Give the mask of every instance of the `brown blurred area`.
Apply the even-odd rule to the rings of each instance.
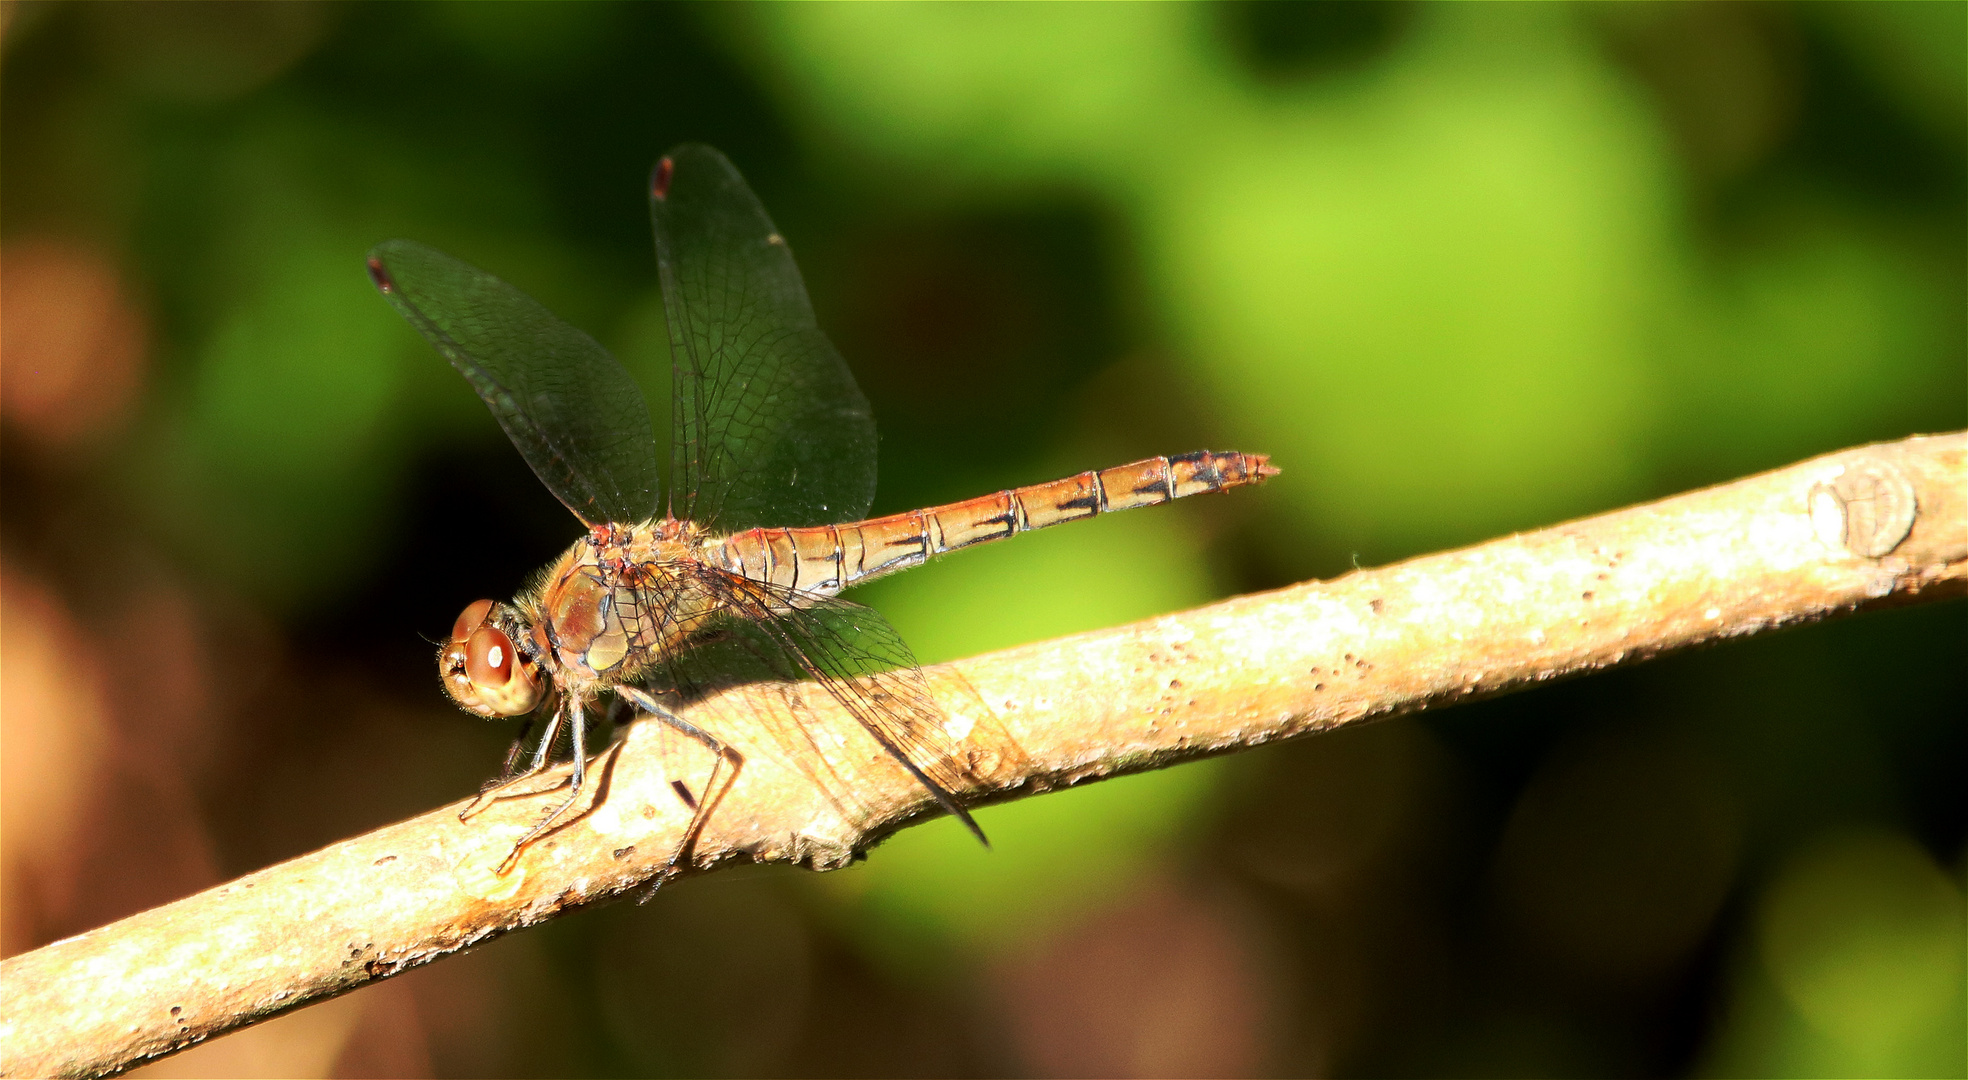
[[[431,708],[412,718],[376,699],[347,673],[286,656],[280,632],[246,604],[174,570],[170,551],[116,525],[101,458],[126,442],[151,370],[152,328],[129,269],[113,250],[74,237],[34,235],[0,244],[0,418],[4,418],[7,525],[0,577],[0,955],[15,954],[208,888],[264,860],[238,850],[222,855],[210,824],[214,817],[234,823],[266,812],[248,845],[277,857],[386,820],[363,808],[371,796],[359,781],[345,785],[343,806],[310,775],[277,775],[296,752],[342,761],[344,775],[359,775],[368,756],[419,753],[390,740],[429,725]],[[448,1061],[471,1073],[499,1071],[500,1014],[518,1011],[499,988],[514,984],[496,963],[449,965],[291,1014],[140,1069],[131,1076],[431,1076],[432,1050],[424,1012],[436,1018]],[[297,748],[277,734],[295,701],[316,718],[333,718]],[[450,794],[419,784],[389,801],[406,811]]]
[[[0,573],[4,657],[0,657],[0,730],[5,762],[4,914],[0,914],[0,940],[8,954],[100,924],[215,882],[218,874],[191,792],[186,760],[158,753],[137,728],[154,718],[193,754],[208,714],[210,670],[200,651],[195,613],[181,592],[158,580],[123,593],[142,578],[120,572],[95,599],[128,598],[132,608],[92,620],[77,611],[88,599],[63,595],[11,545]],[[83,242],[34,237],[0,246],[0,406],[13,452],[33,461],[50,491],[85,469],[91,444],[109,440],[127,420],[146,375],[148,326],[115,259]],[[88,553],[60,543],[69,559],[121,555],[112,542]],[[142,718],[117,706],[128,699],[146,703]],[[132,853],[150,857],[141,869],[128,865]],[[22,498],[20,487],[10,483],[9,502]]]
[[[148,359],[149,324],[136,297],[131,296],[118,261],[110,254],[71,238],[30,237],[9,241],[0,255],[0,295],[6,302],[5,319],[0,322],[0,353],[7,361],[0,387],[0,415],[29,441],[53,451],[67,451],[83,440],[105,438],[127,420],[142,386]]]
[[[1278,1063],[1287,989],[1276,970],[1278,950],[1262,914],[1229,890],[1193,880],[1179,883],[1160,876],[1134,883],[1126,898],[1005,964],[990,983],[991,997],[1006,1016],[1008,1035],[1026,1074],[1047,1076],[1230,1077],[1266,1074]]]
[[[90,467],[130,421],[149,371],[151,328],[118,257],[74,237],[32,236],[0,245],[0,417],[5,421],[10,530],[0,562],[0,912],[0,954],[12,955],[213,886],[224,879],[201,794],[238,761],[233,729],[248,699],[265,682],[265,627],[228,626],[168,565],[168,559],[91,514]],[[428,1075],[428,1057],[407,991],[392,986],[384,993],[329,1003],[137,1071],[136,1076]],[[32,529],[23,529],[22,503],[40,510]],[[96,572],[75,572],[75,561],[87,559]]]

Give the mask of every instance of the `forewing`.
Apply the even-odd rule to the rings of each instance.
[[[493,276],[437,250],[409,241],[392,239],[369,253],[370,274],[381,292],[471,384],[545,486],[588,525],[638,522],[656,515],[660,487],[656,446],[644,397],[627,370],[593,339],[559,319],[532,298]]]
[[[756,526],[803,526],[864,518],[874,494],[876,443],[871,411],[840,355],[820,330],[792,255],[763,207],[730,162],[709,146],[680,145],[657,164],[651,183],[652,220],[674,364],[672,514],[729,533]]]

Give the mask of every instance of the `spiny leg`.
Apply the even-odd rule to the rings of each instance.
[[[547,768],[551,749],[561,730],[566,701],[554,710],[531,761],[524,772],[512,776],[510,770],[519,753],[518,742],[509,754],[503,778],[484,789],[473,803],[459,813],[460,821],[467,821],[497,801],[528,796],[557,788],[559,784],[544,789],[514,792],[510,789],[532,778]]]
[[[654,717],[672,729],[697,741],[718,755],[702,797],[692,800],[680,782],[674,782],[680,798],[695,811],[679,845],[672,853],[661,876],[657,880],[658,887],[679,873],[679,867],[693,847],[714,808],[735,781],[744,761],[742,755],[718,738],[685,720],[664,706],[647,692],[632,686],[618,685],[615,690],[639,709]],[[720,785],[718,779],[726,764],[730,766],[728,775]]]
[[[585,780],[585,704],[569,696],[564,707],[570,722],[573,758],[568,797],[552,809],[525,835],[517,841],[497,872],[502,875],[513,867],[525,848],[555,830],[558,819],[579,800]],[[544,744],[529,775],[545,766],[546,748]],[[538,794],[553,790],[560,785],[548,788],[522,794]],[[557,716],[554,726],[559,726]]]
[[[509,750],[501,770],[497,778],[487,783],[481,790],[489,790],[503,785],[518,777],[517,765],[525,751],[525,740],[532,730],[538,716],[537,712],[526,716]]]

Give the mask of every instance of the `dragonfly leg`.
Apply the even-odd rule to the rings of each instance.
[[[541,789],[515,791],[511,790],[547,769],[551,750],[561,730],[567,703],[563,702],[562,706],[556,709],[526,770],[515,775],[510,771],[521,753],[521,742],[517,742],[508,755],[507,764],[500,779],[487,786],[473,803],[460,812],[460,821],[467,821],[497,801],[534,795],[558,788],[560,783]],[[581,757],[578,733],[576,739],[577,760]]]
[[[518,777],[517,766],[524,751],[526,740],[534,725],[537,714],[526,717],[510,748],[498,777],[486,784],[484,790],[500,786]]]
[[[657,701],[654,696],[637,687],[618,685],[615,690],[640,710],[654,717],[672,729],[700,743],[718,756],[701,797],[693,799],[679,781],[675,785],[679,798],[694,810],[693,816],[680,843],[672,853],[663,873],[655,882],[658,887],[677,875],[716,805],[734,782],[743,764],[743,757],[736,750],[713,735],[682,718]],[[720,773],[726,774],[720,783]]]
[[[570,699],[564,705],[569,724],[573,748],[572,768],[568,796],[550,811],[525,835],[518,840],[497,871],[501,875],[510,870],[527,847],[567,824],[559,820],[580,799],[585,780],[585,708],[583,703]],[[542,769],[545,758],[543,749],[532,771]],[[549,788],[521,794],[540,794],[557,789],[560,785]],[[553,726],[558,727],[558,715]]]

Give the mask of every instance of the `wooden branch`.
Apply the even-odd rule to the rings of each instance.
[[[1860,447],[1745,480],[1474,547],[935,668],[927,672],[978,782],[965,798],[1011,798],[1648,658],[1672,650],[1867,608],[1968,594],[1968,433]],[[701,747],[644,722],[594,763],[601,780],[587,815],[533,847],[506,876],[494,870],[552,797],[509,800],[464,824],[451,805],[0,963],[0,1071],[7,1075],[87,1075],[116,1071],[649,883],[662,872],[690,816],[672,781],[701,797],[711,761]],[[690,714],[744,752],[746,762],[696,845],[693,873],[744,858],[837,867],[935,805],[824,697],[796,687],[745,687]],[[809,743],[763,720],[799,709],[815,734]]]

